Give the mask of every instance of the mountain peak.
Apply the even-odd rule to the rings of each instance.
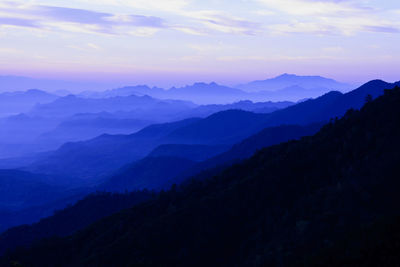
[[[276,78],[280,78],[291,77],[300,77],[294,74],[283,73],[283,74],[277,76]]]
[[[283,90],[289,87],[297,86],[307,90],[310,89],[319,89],[320,94],[332,90],[348,90],[350,86],[336,81],[332,79],[319,76],[302,76],[294,74],[284,73],[280,75],[270,79],[254,81],[247,84],[240,85],[236,88],[247,90],[248,92],[271,91],[278,91]]]

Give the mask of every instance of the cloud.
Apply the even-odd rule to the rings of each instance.
[[[8,25],[22,27],[28,27],[42,29],[56,28],[67,31],[78,32],[107,33],[105,34],[117,34],[121,33],[120,28],[137,28],[134,30],[138,31],[138,28],[154,28],[159,29],[167,27],[166,22],[161,18],[152,16],[134,15],[135,14],[121,16],[109,13],[99,12],[89,10],[72,8],[38,5],[20,5],[14,4],[4,5],[0,6],[0,25]],[[128,32],[135,32],[131,30]]]
[[[131,11],[132,8],[144,10],[148,12],[156,10],[173,13],[179,23],[167,22],[162,18],[157,16],[149,16],[134,14],[115,14],[84,9],[43,5],[24,4],[23,2],[4,2],[0,4],[0,17],[5,17],[0,21],[0,25],[11,25],[21,27],[27,27],[50,30],[55,29],[64,31],[88,33],[115,34],[128,34],[142,36],[148,36],[153,34],[162,29],[173,29],[187,34],[198,35],[207,35],[217,33],[248,35],[253,35],[260,32],[260,24],[221,11],[213,10],[185,9],[189,2],[185,0],[157,1],[140,0],[134,1],[115,1],[101,0],[95,4],[111,5],[125,7],[127,11]],[[82,2],[89,2],[85,0],[79,0]]]
[[[363,12],[370,9],[356,4],[350,0],[285,0],[256,0],[270,8],[275,9],[288,14],[295,15],[307,16],[314,15],[341,15],[358,12]]]
[[[203,19],[202,18],[202,23],[211,29],[222,32],[229,33],[236,33],[248,35],[253,35],[258,32],[260,28],[260,24],[252,22],[242,19],[234,18],[221,15],[216,15]]]
[[[289,21],[272,24],[266,27],[274,33],[307,33],[324,35],[329,34],[338,34],[351,35],[362,32],[399,33],[399,20],[389,20],[390,16],[386,16],[387,11],[365,6],[360,4],[361,1],[349,0],[282,0],[278,1],[272,0],[255,0],[270,10],[278,11],[281,13],[280,20],[289,20]]]
[[[38,26],[34,20],[19,18],[1,17],[0,18],[0,26],[4,25],[9,26],[29,27],[33,27],[34,28],[38,27]]]
[[[295,22],[284,24],[273,24],[269,26],[268,27],[268,28],[271,32],[276,34],[285,33],[305,33],[321,35],[331,34],[334,33],[335,29],[333,26],[321,24],[322,23],[307,22],[303,22],[295,21]]]
[[[102,5],[123,7],[124,8],[132,8],[142,10],[149,10],[154,11],[154,10],[166,12],[178,13],[185,9],[189,5],[190,1],[186,0],[129,0],[96,0],[96,4]],[[80,2],[86,3],[93,4],[93,0],[80,0]]]
[[[372,32],[390,33],[398,33],[400,32],[399,28],[388,26],[364,26],[364,30]]]
[[[200,31],[204,33],[220,32],[230,34],[251,35],[255,35],[261,31],[261,24],[254,22],[248,20],[240,17],[234,16],[225,12],[213,10],[199,10],[195,11],[181,11],[180,14],[198,23],[199,23],[206,27]]]

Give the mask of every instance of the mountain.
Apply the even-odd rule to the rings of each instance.
[[[70,206],[64,209],[56,211],[52,216],[44,219],[31,225],[22,225],[9,230],[1,235],[0,248],[0,256],[10,248],[28,244],[39,238],[58,236],[66,236],[71,234],[102,218],[115,213],[121,210],[129,208],[138,203],[150,200],[153,196],[153,193],[149,191],[141,191],[139,192],[133,192],[126,194],[98,193],[89,195]]]
[[[221,146],[200,145],[171,144],[161,145],[154,149],[147,157],[180,157],[194,161],[202,161],[217,155],[229,149],[229,146]]]
[[[220,145],[229,146],[243,139],[264,128],[265,114],[257,114],[249,112],[237,110],[229,110],[214,114],[204,119],[189,119],[177,122],[150,126],[134,134],[128,135],[103,135],[91,140],[73,143],[67,143],[54,152],[36,161],[27,170],[44,172],[50,174],[67,174],[74,177],[89,178],[91,179],[96,178],[100,175],[105,176],[118,169],[124,165],[143,158],[159,145],[166,144],[209,145],[215,146]]]
[[[192,167],[196,162],[184,158],[172,157],[147,157],[139,161],[124,167],[116,174],[107,179],[104,183],[99,186],[99,190],[109,191],[110,192],[121,192],[147,189],[152,190],[158,190],[165,189],[165,185],[167,185],[169,180],[177,176],[184,171]]]
[[[29,154],[53,150],[68,142],[73,142],[91,139],[103,134],[130,134],[138,131],[145,127],[155,123],[162,123],[186,119],[192,117],[206,117],[216,112],[232,109],[237,109],[267,113],[286,107],[292,104],[291,102],[262,102],[254,103],[250,101],[241,101],[236,103],[224,105],[213,105],[195,106],[175,105],[174,101],[166,100],[162,100],[156,106],[128,111],[103,112],[89,113],[79,113],[69,116],[75,112],[79,112],[79,109],[73,109],[74,103],[70,103],[69,108],[65,109],[54,107],[56,112],[49,113],[45,112],[21,114],[0,119],[0,157],[5,158],[22,156],[24,157]],[[99,106],[93,109],[108,109],[107,105],[102,105],[97,98],[97,101],[88,101],[85,105],[95,104]],[[92,109],[89,105],[86,110]]]
[[[175,130],[164,137],[165,143],[180,144],[192,144],[215,145],[227,145],[235,143],[264,128],[264,124],[266,119],[266,114],[260,114],[239,110],[226,110],[228,111],[219,112],[198,121]]]
[[[148,96],[137,96],[133,95],[125,97],[116,97],[101,99],[84,98],[73,95],[69,95],[58,99],[50,103],[36,106],[30,113],[33,115],[42,116],[65,117],[72,116],[79,113],[92,113],[107,112],[130,111],[136,111],[146,110],[153,113],[161,108],[165,109],[166,106],[175,113],[181,112],[196,106],[191,103],[183,101],[173,100],[165,101],[161,101]]]
[[[113,192],[120,192],[145,189],[154,190],[168,189],[174,184],[179,184],[189,181],[191,177],[197,176],[197,179],[217,173],[221,170],[235,163],[250,157],[258,150],[263,148],[314,134],[320,129],[323,123],[306,126],[294,126],[292,125],[267,128],[237,144],[228,150],[228,147],[220,146],[216,147],[196,145],[161,145],[154,150],[143,160],[128,165],[118,171],[118,173],[106,179],[106,182],[101,185],[99,190],[103,190]],[[202,161],[192,161],[201,157]]]
[[[189,111],[184,113],[184,117],[205,117],[209,116],[214,113],[222,111],[231,110],[233,109],[238,110],[248,111],[258,113],[270,113],[280,109],[283,109],[296,103],[287,101],[277,102],[253,102],[249,100],[244,100],[230,104],[220,105],[218,104],[202,105],[195,108]]]
[[[179,184],[186,181],[193,176],[197,176],[197,178],[204,177],[217,173],[225,168],[243,160],[249,158],[259,150],[263,148],[275,145],[292,140],[296,140],[306,136],[311,136],[318,132],[325,123],[316,123],[304,126],[296,125],[285,125],[274,127],[268,127],[231,147],[230,149],[213,157],[208,158],[203,161],[198,163],[192,167],[187,169],[178,176],[176,176],[168,182],[170,186],[174,183]]]
[[[246,140],[241,144],[234,146],[230,153],[225,153],[203,163],[196,163],[196,162],[208,159],[227,150],[230,147],[222,146],[188,145],[161,145],[154,150],[144,159],[127,165],[118,172],[107,178],[103,184],[95,188],[95,190],[115,191],[124,192],[127,190],[135,190],[139,188],[158,189],[168,188],[174,183],[178,183],[208,168],[214,168],[218,165],[224,166],[236,160],[249,157],[258,149],[267,146],[314,133],[318,128],[313,126],[308,127],[282,126],[275,129],[266,129],[257,135]],[[25,223],[32,223],[45,216],[52,214],[52,210],[61,208],[79,198],[83,194],[77,194],[76,196],[45,205],[38,206],[34,208],[24,209],[17,212],[8,212],[0,210],[0,214],[3,219],[4,227],[0,227],[0,231],[8,227]]]
[[[54,211],[63,209],[74,204],[81,199],[93,191],[86,188],[78,188],[73,190],[69,190],[64,187],[57,187],[57,190],[51,198],[44,198],[48,193],[44,194],[40,201],[32,202],[27,201],[23,205],[19,205],[18,209],[2,208],[0,210],[0,233],[10,228],[22,225],[35,223],[44,218],[54,215]],[[32,195],[39,196],[41,192],[40,189],[32,193],[29,189],[25,191],[27,196]],[[17,190],[13,193],[9,193],[15,195],[21,192]],[[38,189],[38,187],[33,186],[32,189]],[[15,185],[19,187],[19,184]],[[57,193],[61,194],[56,195]]]
[[[349,108],[357,109],[361,108],[365,102],[368,95],[370,95],[374,98],[383,94],[385,89],[392,88],[400,84],[400,82],[393,83],[389,83],[379,80],[373,80],[363,85],[356,89],[345,94],[335,91],[330,92],[318,98],[305,101],[281,110],[271,113],[267,124],[277,126],[283,124],[305,125],[317,122],[326,121],[333,118],[342,116]]]
[[[119,88],[111,89],[104,91],[86,91],[79,94],[79,96],[85,97],[88,98],[106,98],[122,96],[129,96],[133,95],[142,96],[149,95],[155,97],[161,97],[159,96],[165,97],[166,95],[165,89],[155,87],[151,88],[149,86],[145,85],[139,85],[135,86],[128,86]]]
[[[220,169],[242,159],[248,158],[259,149],[282,142],[298,138],[302,136],[311,135],[319,129],[320,125],[312,125],[307,127],[295,126],[283,126],[265,129],[259,133],[234,146],[227,152],[212,158],[213,154],[225,151],[228,148],[222,147],[201,146],[189,145],[162,145],[153,151],[144,159],[127,165],[122,168],[116,173],[107,178],[104,183],[94,189],[116,192],[123,192],[140,188],[156,189],[157,190],[169,188],[174,183],[180,183],[189,180],[190,176],[195,175],[209,168],[207,174],[212,173],[217,166]],[[50,205],[33,208],[16,212],[12,212],[0,213],[5,223],[3,228],[0,227],[0,231],[12,226],[19,225],[25,223],[32,223],[45,216],[51,214],[53,210],[61,208],[79,198],[79,194],[73,198],[69,198]],[[35,228],[41,228],[42,223],[36,223],[30,227],[25,227],[31,232],[38,233],[35,238],[48,236],[49,233]],[[57,225],[52,227],[50,224],[57,224],[58,219],[53,220],[51,216],[48,224],[46,224],[47,227],[59,229]],[[66,208],[66,210],[76,210],[80,211],[81,201],[73,206]],[[201,156],[202,159],[211,159],[198,163],[192,160],[199,160]],[[72,225],[81,225],[79,218],[75,218],[76,223]],[[20,238],[14,238],[15,242],[22,242]],[[13,235],[8,233],[9,240],[13,239]],[[63,235],[58,232],[52,232],[56,235]],[[102,212],[96,212],[99,216]],[[14,230],[18,234],[20,230]],[[1,251],[1,241],[0,243],[0,253]],[[105,212],[104,216],[109,214]]]
[[[217,84],[218,83],[196,83],[183,87],[178,88],[174,87],[166,90],[158,88],[151,88],[144,86],[125,87],[106,92],[102,95],[125,95],[129,93],[139,95],[150,95],[157,98],[164,99],[177,99],[189,101],[199,104],[225,104],[247,99],[249,99],[250,95],[241,90]]]
[[[159,145],[166,144],[211,145],[231,145],[264,128],[265,114],[257,114],[249,112],[237,110],[230,110],[214,114],[204,119],[189,119],[177,122],[150,126],[132,135],[103,135],[99,137],[85,142],[69,143],[64,145],[59,149],[34,163],[29,169],[33,171],[39,170],[49,174],[68,174],[75,177],[90,178],[95,178],[100,175],[105,176],[116,170],[126,164],[140,159],[144,157]]]
[[[14,115],[26,112],[33,108],[36,104],[43,104],[51,102],[57,99],[59,96],[52,94],[40,90],[34,89],[29,89],[31,90],[24,91],[6,92],[0,94],[0,116]]]
[[[316,98],[331,91],[331,89],[323,87],[316,87],[308,89],[295,85],[274,91],[268,91],[266,90],[255,93],[258,97],[261,97],[265,99],[269,99],[271,101],[280,101],[284,100],[289,101],[300,101],[304,99]]]
[[[155,123],[154,121],[142,119],[139,112],[132,115],[132,118],[126,118],[125,114],[119,114],[102,112],[100,113],[95,113],[77,114],[66,118],[46,116],[47,117],[24,114],[14,115],[0,119],[0,158],[23,157],[27,155],[56,149],[63,144],[67,142],[84,140],[93,138],[103,134],[128,134],[136,132],[145,127]]]
[[[40,204],[58,197],[58,194],[62,191],[60,187],[55,186],[48,183],[47,179],[39,175],[21,171],[13,170],[0,170],[0,209],[6,209],[10,210],[19,209],[20,207],[33,206]]]
[[[154,121],[133,118],[131,119],[119,118],[119,116],[115,114],[110,114],[102,112],[103,113],[77,114],[64,120],[51,130],[41,134],[35,140],[35,142],[42,143],[46,143],[50,149],[55,149],[65,143],[70,142],[75,142],[90,139],[105,134],[130,134],[139,131],[145,127],[155,123]]]
[[[376,226],[382,220],[393,224],[400,215],[397,205],[400,200],[399,162],[400,158],[400,88],[386,91],[385,95],[365,105],[360,111],[350,110],[340,119],[329,123],[314,136],[264,149],[250,159],[229,168],[220,174],[204,181],[195,181],[181,188],[172,187],[170,191],[160,193],[157,199],[141,204],[101,220],[67,238],[54,238],[40,241],[29,248],[15,250],[2,258],[3,266],[10,263],[33,266],[133,266],[137,265],[202,266],[310,266],[314,261],[314,266],[330,265],[338,258],[345,263],[360,267],[365,261],[363,247],[368,249],[368,265],[378,266],[389,265],[398,265],[398,240],[392,236],[398,233],[398,227],[392,228],[396,231],[372,231],[379,236],[370,239],[384,241],[367,246],[356,232]],[[320,256],[330,249],[339,248],[344,240],[351,240],[345,246],[358,254],[344,253],[325,258]]]
[[[299,76],[291,74],[284,74],[271,79],[249,82],[251,83],[231,87],[220,85],[214,82],[210,83],[197,83],[179,88],[173,87],[169,89],[164,89],[155,87],[151,88],[145,85],[130,86],[99,92],[83,92],[82,96],[94,98],[105,98],[109,97],[134,95],[141,96],[147,95],[161,99],[177,99],[190,101],[199,104],[225,104],[240,101],[245,99],[249,100],[262,102],[267,101],[296,101],[306,98],[317,97],[332,90],[347,91],[353,86],[341,83],[334,80],[318,76]]]
[[[155,148],[162,143],[160,139],[177,129],[193,123],[201,119],[193,118],[172,123],[158,124],[152,125],[145,128],[136,133],[129,135],[102,135],[91,140],[65,144],[55,151],[47,154],[37,160],[26,169],[40,171],[47,173],[67,174],[72,177],[91,178],[99,176],[106,176],[120,168],[124,165],[143,158]]]
[[[346,84],[340,83],[332,79],[325,78],[320,76],[299,76],[292,74],[285,74],[287,73],[281,75],[274,78],[270,79],[255,81],[237,86],[237,88],[250,92],[269,91],[277,91],[288,88],[295,87],[311,90],[312,89],[318,88],[326,90],[325,92],[335,90],[344,91],[348,91],[353,86]]]
[[[87,140],[103,134],[131,134],[151,124],[173,121],[177,118],[188,118],[183,115],[198,106],[188,102],[171,100],[159,100],[147,96],[139,97],[133,96],[102,99],[87,99],[69,95],[44,104],[38,104],[33,107],[19,100],[14,103],[23,104],[25,109],[30,109],[27,113],[0,118],[0,158],[23,157],[27,155],[56,149],[66,142]],[[6,100],[13,104],[12,100]]]
[[[57,177],[34,173],[16,170],[0,170],[0,232],[12,226],[20,224],[20,222],[33,222],[39,218],[51,215],[53,210],[45,206],[63,208],[65,203],[72,203],[69,201],[73,198],[76,202],[75,196],[83,194],[86,190],[70,187],[76,182],[71,179],[67,179],[64,177]]]
[[[316,99],[308,100],[268,114],[259,114],[237,110],[230,110],[217,113],[203,119],[185,120],[181,122],[150,127],[132,135],[105,135],[85,142],[69,143],[44,158],[38,160],[27,170],[44,172],[50,174],[67,173],[72,176],[83,177],[93,179],[102,173],[105,177],[124,165],[140,159],[144,157],[158,146],[163,144],[232,145],[241,141],[267,127],[285,125],[307,125],[318,122],[329,121],[329,119],[342,116],[349,108],[359,109],[365,101],[365,97],[369,94],[373,96],[381,95],[385,89],[394,87],[396,85],[380,81],[372,81],[348,93],[331,92]]]

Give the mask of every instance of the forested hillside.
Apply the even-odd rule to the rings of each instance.
[[[26,266],[186,266],[265,266],[310,265],[314,263],[328,265],[332,263],[329,251],[340,247],[341,242],[347,239],[345,254],[340,254],[340,262],[349,265],[384,265],[388,263],[398,264],[397,241],[388,231],[379,231],[382,243],[365,244],[357,232],[381,221],[390,222],[392,218],[400,215],[400,211],[396,205],[400,200],[400,152],[400,88],[395,88],[376,100],[366,104],[361,111],[349,110],[343,118],[330,123],[314,136],[264,149],[248,160],[229,168],[219,175],[204,181],[194,181],[190,184],[180,188],[173,187],[170,191],[161,193],[156,200],[147,202],[102,220],[70,237],[43,241],[27,250],[17,250],[2,259],[4,264],[14,261]],[[368,263],[362,254],[348,254],[353,251],[368,251]],[[382,254],[381,244],[385,246],[387,253]]]

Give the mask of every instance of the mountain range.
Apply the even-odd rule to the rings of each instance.
[[[348,91],[354,86],[338,82],[334,80],[318,76],[301,76],[284,74],[274,78],[261,81],[256,81],[241,85],[231,87],[218,84],[214,82],[210,83],[196,83],[183,87],[178,88],[174,87],[168,89],[164,89],[156,87],[151,88],[145,85],[123,87],[101,92],[82,92],[82,96],[98,98],[133,95],[148,95],[156,98],[165,99],[178,99],[191,101],[197,104],[225,104],[235,102],[246,99],[254,101],[263,102],[267,100],[272,101],[298,101],[305,98],[311,98],[316,97],[333,90]]]
[[[238,109],[266,113],[275,111],[293,104],[292,102],[257,102],[245,101],[224,105],[205,105],[199,106],[187,101],[173,100],[161,100],[146,96],[137,96],[133,95],[104,98],[87,98],[71,95],[63,97],[57,97],[51,102],[40,104],[36,103],[36,98],[31,97],[32,93],[30,91],[23,93],[12,93],[3,95],[17,95],[18,98],[6,100],[12,103],[18,103],[22,95],[36,105],[25,105],[16,110],[18,114],[0,118],[0,158],[6,158],[24,156],[55,149],[67,142],[74,142],[93,138],[102,134],[128,134],[136,132],[151,124],[176,121],[192,117],[206,117],[216,112],[231,109]]]
[[[49,103],[57,99],[59,96],[39,90],[35,89],[24,91],[16,91],[12,92],[0,93],[0,117],[26,112],[30,111],[35,105]]]
[[[322,124],[337,116],[341,117],[348,108],[361,108],[367,95],[371,94],[372,98],[382,94],[384,89],[395,85],[379,81],[372,81],[347,94],[332,92],[314,100],[309,100],[269,114],[259,114],[237,110],[232,110],[216,113],[206,118],[193,118],[172,123],[151,125],[134,134],[126,135],[105,135],[86,141],[66,144],[56,151],[43,153],[37,156],[2,161],[3,167],[11,166],[34,173],[34,177],[39,177],[35,173],[42,173],[55,179],[67,179],[72,185],[86,188],[83,192],[97,190],[116,191],[135,190],[146,188],[159,190],[167,188],[174,183],[181,183],[191,176],[203,176],[212,173],[218,173],[221,169],[249,156],[260,148],[315,133]],[[51,214],[51,208],[61,208],[67,203],[72,203],[69,195],[49,205],[35,208],[30,211],[22,209],[19,213],[8,213],[3,216],[12,226],[22,222],[33,222],[40,218]],[[84,196],[75,194],[73,199]]]
[[[104,194],[99,203],[114,199],[122,199],[121,205],[102,213],[100,208],[93,209],[84,222],[74,217],[72,226],[68,227],[54,225],[55,230],[48,235],[64,236],[83,229],[95,221],[134,204],[165,194],[165,190],[180,184],[184,189],[194,183],[208,183],[209,178],[222,176],[225,170],[250,157],[260,149],[315,134],[325,124],[335,122],[350,109],[358,110],[365,104],[384,94],[385,89],[392,88],[400,83],[391,84],[377,79],[347,93],[332,91],[314,99],[305,100],[295,103],[286,101],[280,102],[263,102],[241,101],[230,104],[195,105],[191,101],[162,99],[142,94],[121,96],[94,97],[69,95],[64,97],[48,94],[55,98],[46,103],[34,104],[28,112],[0,119],[2,125],[0,146],[3,152],[19,155],[28,151],[43,151],[62,145],[59,149],[38,154],[31,154],[23,157],[1,161],[0,167],[19,169],[0,171],[0,188],[3,192],[0,201],[0,232],[10,227],[27,223],[35,223],[32,227],[24,226],[25,231],[34,231],[33,235],[13,244],[26,244],[46,236],[40,229],[44,229],[39,219],[52,215],[54,210],[62,209],[95,191],[123,192],[132,191],[147,197],[139,197],[137,202],[131,204],[124,195]],[[185,88],[174,88],[175,94],[196,94],[197,90],[204,90],[204,97],[214,93],[214,89],[225,91],[226,96],[237,94],[228,87],[221,88],[215,83],[209,84],[199,83]],[[38,94],[47,102],[42,91],[32,90],[28,92],[18,92],[12,96],[24,97],[33,103],[31,96]],[[80,207],[79,211],[70,205],[71,212],[83,212],[95,203]],[[296,86],[277,90],[295,93]],[[60,219],[50,220],[46,227],[57,224]],[[22,231],[13,229],[17,235],[23,236]],[[264,90],[256,95],[272,93]],[[137,190],[156,190],[153,193]],[[8,244],[0,244],[0,248],[6,248]],[[316,88],[308,88],[308,94]],[[254,92],[245,92],[247,97]],[[97,197],[88,196],[91,201]],[[28,147],[32,143],[37,147]],[[20,142],[26,137],[26,142]]]
[[[399,260],[397,236],[400,213],[395,205],[400,199],[399,167],[400,131],[400,87],[382,92],[380,81],[374,81],[348,94],[328,95],[328,103],[346,103],[339,106],[339,110],[349,103],[349,99],[357,99],[355,105],[362,101],[354,96],[364,96],[364,105],[360,110],[350,109],[339,118],[329,121],[316,135],[262,149],[249,159],[201,180],[195,179],[181,186],[172,186],[170,190],[160,192],[157,197],[102,219],[67,237],[62,226],[59,236],[32,243],[32,235],[39,238],[44,235],[34,231],[42,228],[45,224],[10,230],[1,235],[2,248],[7,247],[7,240],[16,240],[15,237],[28,236],[28,248],[20,248],[6,254],[0,261],[4,265],[11,263],[32,266],[123,266],[128,265],[211,266],[323,266],[327,265],[342,266],[350,263],[357,266],[377,266],[388,265]],[[364,93],[377,92],[378,98],[374,100],[370,97],[365,98]],[[64,221],[48,218],[54,228]]]
[[[102,174],[109,174],[124,165],[144,157],[159,145],[166,144],[224,145],[229,146],[239,142],[267,127],[283,125],[305,125],[327,121],[333,118],[342,116],[349,108],[359,109],[365,102],[365,96],[370,95],[375,97],[383,94],[384,89],[391,88],[396,85],[377,80],[368,83],[348,93],[332,92],[315,99],[302,102],[268,114],[261,114],[237,110],[230,110],[216,113],[204,119],[196,119],[184,120],[180,122],[151,126],[131,135],[105,135],[84,142],[70,143],[64,145],[59,149],[36,161],[28,170],[39,171],[49,174],[55,174],[66,173],[73,176],[93,179]]]

